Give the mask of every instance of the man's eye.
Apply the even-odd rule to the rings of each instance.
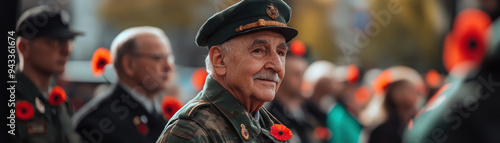
[[[256,49],[251,52],[255,53],[259,53],[263,52],[263,50],[259,48],[260,49]]]
[[[281,51],[277,51],[277,53],[281,56],[286,56],[286,52]]]

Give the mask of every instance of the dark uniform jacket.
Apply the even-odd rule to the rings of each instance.
[[[68,143],[77,142],[79,139],[77,134],[73,130],[70,118],[70,111],[68,101],[58,106],[52,106],[47,99],[34,84],[31,80],[22,73],[18,71],[16,75],[17,84],[16,85],[16,102],[23,101],[27,101],[32,105],[34,112],[33,117],[24,121],[16,117],[15,128],[15,135],[9,135],[12,142],[17,142],[28,143],[32,142],[41,143]]]
[[[75,115],[73,122],[76,128],[76,130],[81,136],[83,143],[87,142],[94,143],[148,143],[156,141],[166,123],[166,121],[162,118],[160,113],[154,115],[149,112],[122,87],[119,83],[118,85],[113,85],[111,93],[96,97],[79,110]]]
[[[204,89],[198,95],[179,110],[170,120],[166,126],[157,142],[181,143],[190,142],[224,142],[230,143],[234,142],[238,143],[243,142],[260,142],[264,143],[271,142],[281,142],[270,135],[270,127],[274,124],[282,124],[263,107],[258,111],[260,116],[256,119],[245,109],[243,105],[216,81],[208,75]]]

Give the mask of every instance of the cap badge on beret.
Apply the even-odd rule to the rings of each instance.
[[[279,17],[279,13],[277,8],[272,4],[274,3],[269,4],[271,5],[267,5],[268,9],[267,7],[266,12],[268,15],[268,16],[274,20],[275,20]]]

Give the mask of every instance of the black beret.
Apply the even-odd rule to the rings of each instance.
[[[59,39],[69,38],[73,39],[76,35],[80,35],[82,33],[70,29],[69,24],[70,18],[67,12],[62,10],[58,10],[54,7],[44,6],[38,6],[28,10],[21,15],[17,22],[16,27],[16,33],[20,36],[27,38],[32,38],[36,37],[43,36]]]
[[[295,29],[286,25],[290,21],[291,15],[291,8],[286,3],[281,0],[243,0],[229,7],[222,11],[216,13],[205,22],[200,28],[196,36],[196,44],[202,47],[206,46],[210,47],[215,45],[219,45],[236,36],[257,31],[272,31],[281,34],[285,39],[288,42],[298,35],[298,31]]]

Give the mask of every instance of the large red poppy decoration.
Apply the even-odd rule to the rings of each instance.
[[[66,94],[63,88],[59,86],[55,86],[52,90],[49,96],[49,103],[53,106],[58,106],[64,103],[65,103],[65,102],[67,98]]]
[[[163,100],[162,100],[163,118],[168,121],[183,105],[181,101],[175,97],[173,96],[165,96]]]
[[[91,68],[93,73],[95,77],[101,76],[104,72],[105,66],[110,63],[111,63],[111,56],[109,50],[105,49],[107,48],[99,47],[94,53],[91,60]]]
[[[192,78],[192,84],[193,86],[196,90],[200,91],[202,90],[205,83],[206,78],[208,75],[207,70],[206,72],[206,68],[200,68],[196,69],[193,73]]]
[[[270,131],[272,136],[281,141],[285,141],[292,138],[293,135],[290,129],[289,129],[285,126],[281,124],[273,124],[275,125],[271,126],[271,131]]]
[[[480,10],[472,9],[466,9],[458,14],[454,22],[453,28],[451,32],[446,36],[444,44],[443,55],[443,62],[446,69],[450,71],[456,66],[460,64],[468,62],[475,66],[481,63],[486,53],[487,48],[487,44],[489,37],[489,28],[491,24],[491,21],[487,13]]]
[[[16,102],[15,113],[15,115],[17,119],[23,120],[27,120],[31,119],[34,115],[34,109],[32,105],[28,102],[23,100]]]

